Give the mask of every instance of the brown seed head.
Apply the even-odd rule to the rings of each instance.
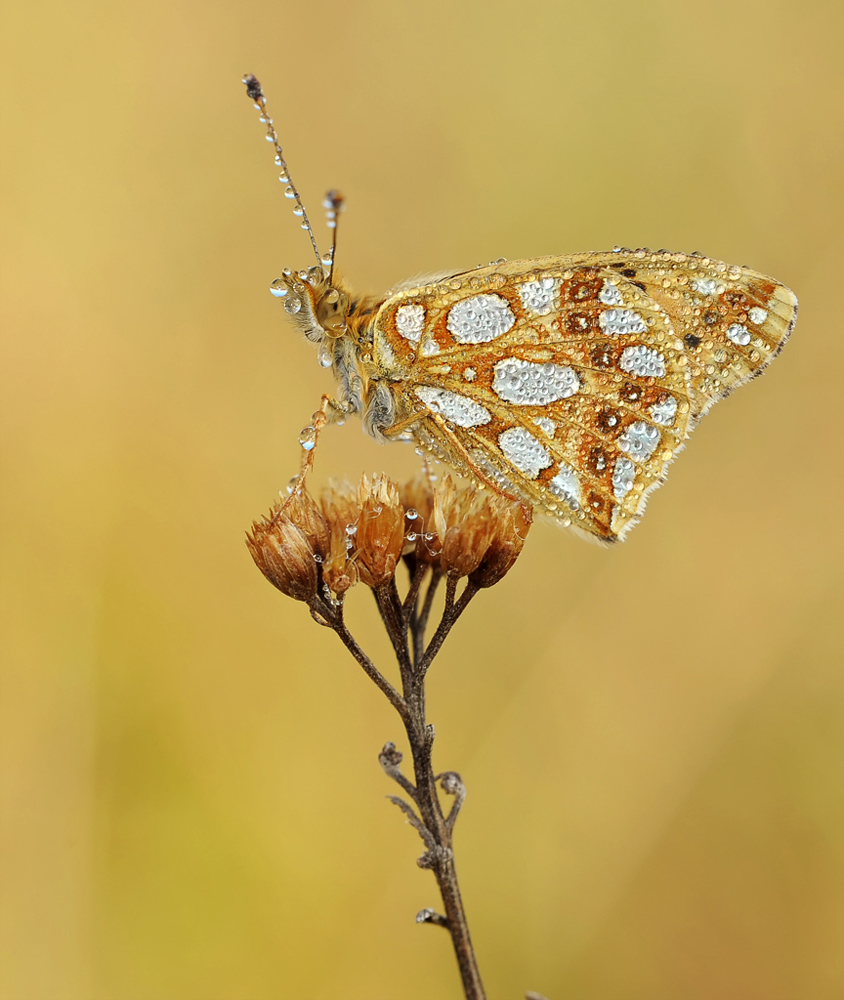
[[[393,579],[405,540],[405,511],[400,499],[399,490],[396,484],[385,475],[377,475],[371,479],[365,475],[361,478],[358,494],[360,512],[357,523],[356,544],[356,558],[361,581],[371,587],[379,587]]]
[[[493,497],[488,500],[488,517],[491,530],[489,545],[478,566],[470,575],[470,581],[480,587],[489,587],[499,582],[513,566],[523,547],[532,521],[532,510],[517,502],[512,502],[500,497]]]
[[[269,517],[253,523],[251,534],[247,534],[246,542],[255,563],[268,580],[286,595],[298,600],[309,602],[317,595],[318,571],[314,548],[306,534],[281,511],[281,505],[277,504]]]

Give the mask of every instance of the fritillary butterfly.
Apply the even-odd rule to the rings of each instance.
[[[320,364],[332,368],[340,393],[326,408],[331,416],[360,413],[366,430],[378,440],[410,440],[466,477],[604,542],[619,541],[642,516],[649,494],[664,481],[667,469],[700,419],[713,404],[762,371],[785,344],[796,320],[797,298],[787,287],[759,273],[696,254],[622,249],[496,263],[401,286],[382,298],[354,296],[333,274],[333,251],[307,271],[286,272],[271,286],[305,336],[319,345]],[[288,192],[316,250],[316,243],[282,153],[257,79],[246,77],[247,91],[262,113]],[[327,203],[333,233],[342,199],[332,194]]]

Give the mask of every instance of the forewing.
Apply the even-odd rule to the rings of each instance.
[[[374,354],[392,385],[401,429],[462,473],[608,542],[622,536],[641,517],[649,492],[663,481],[667,467],[699,418],[712,404],[764,368],[786,340],[796,316],[796,301],[789,289],[755,272],[692,255],[626,251],[500,263],[399,292],[385,299],[374,322]]]

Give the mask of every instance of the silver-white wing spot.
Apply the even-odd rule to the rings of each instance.
[[[449,311],[447,327],[457,343],[466,344],[475,344],[489,342],[509,331],[515,323],[515,317],[506,299],[496,294],[479,294],[456,303]]]
[[[727,336],[731,341],[739,346],[746,346],[750,343],[751,335],[747,328],[740,324],[732,324],[727,330]]]
[[[717,290],[717,282],[713,279],[700,278],[692,280],[692,287],[700,294],[710,296],[714,295]]]
[[[657,428],[643,421],[636,421],[627,428],[618,440],[618,447],[628,454],[635,460],[639,462],[644,462],[653,454],[660,442],[661,438],[660,433]]]
[[[761,325],[767,320],[768,314],[767,310],[757,306],[754,306],[748,312],[748,317],[751,323],[755,325]]]
[[[406,304],[398,308],[395,316],[396,328],[401,336],[413,343],[418,343],[424,328],[425,310],[423,306],[416,304]]]
[[[491,419],[491,414],[481,405],[475,401],[450,391],[434,387],[420,386],[415,389],[416,395],[427,405],[432,412],[442,415],[445,419],[461,427],[470,428],[488,423]]]
[[[521,426],[505,429],[499,436],[499,444],[506,459],[528,478],[535,479],[540,471],[550,466],[553,460],[550,454],[536,438]]]
[[[625,457],[620,457],[616,460],[613,472],[613,491],[616,498],[620,500],[632,489],[635,476],[635,467],[632,461]]]
[[[527,311],[539,315],[544,315],[552,311],[556,304],[556,290],[559,284],[558,279],[548,277],[521,284],[518,289],[522,304]]]
[[[549,482],[549,488],[556,496],[568,502],[570,506],[578,508],[581,500],[581,488],[578,476],[568,465],[560,462],[559,471]]]
[[[599,301],[606,305],[623,305],[623,300],[620,291],[614,281],[606,280],[598,296]]]
[[[624,348],[619,363],[621,368],[631,374],[640,376],[661,377],[666,374],[665,357],[656,350],[643,345],[637,345]]]
[[[651,405],[650,410],[651,417],[655,423],[664,426],[672,426],[675,420],[677,411],[677,399],[669,394],[667,397]]]
[[[574,395],[580,387],[579,378],[572,368],[548,362],[531,362],[521,359],[509,358],[498,362],[495,366],[492,389],[503,401],[521,405],[544,405]]]
[[[433,356],[438,354],[440,349],[436,340],[432,337],[428,336],[422,342],[420,346],[419,352],[421,356]]]
[[[556,429],[556,424],[552,419],[545,417],[532,418],[532,422],[538,426],[544,433],[550,437],[554,436]]]
[[[633,310],[627,309],[607,309],[599,315],[599,326],[604,333],[611,336],[626,335],[646,332],[647,327],[643,318]]]

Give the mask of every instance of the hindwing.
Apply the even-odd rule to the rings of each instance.
[[[406,435],[464,475],[607,542],[621,538],[641,516],[649,493],[663,481],[668,466],[701,416],[717,401],[764,369],[785,343],[796,319],[797,300],[789,289],[757,272],[699,256],[640,250],[549,257],[499,263],[400,290],[384,299],[372,320],[373,363],[393,392],[397,423],[385,436]]]

